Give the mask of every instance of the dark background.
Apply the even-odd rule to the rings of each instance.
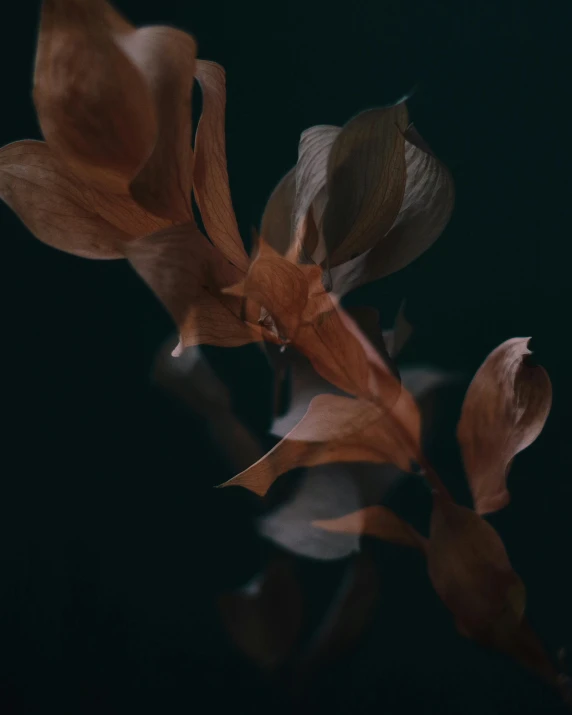
[[[173,328],[166,314],[125,262],[89,262],[52,250],[34,239],[4,205],[0,209],[4,285],[1,514],[0,713],[129,713],[292,712],[287,697],[236,652],[218,620],[215,595],[247,580],[265,564],[273,550],[256,536],[252,523],[260,505],[246,491],[211,489],[232,474],[210,442],[203,424],[151,385],[149,376],[156,350]],[[572,496],[569,444],[571,380],[569,367],[570,237],[570,5],[502,0],[496,3],[381,0],[377,2],[202,2],[118,0],[116,4],[135,24],[168,23],[195,34],[201,56],[226,66],[228,86],[227,145],[233,199],[243,236],[257,223],[274,184],[295,162],[299,132],[317,123],[341,124],[361,110],[395,100],[416,85],[409,107],[419,131],[454,173],[458,201],[451,224],[432,250],[404,271],[351,297],[351,301],[378,305],[387,326],[403,296],[415,333],[406,358],[465,372],[467,379],[493,347],[511,336],[532,335],[536,359],[549,370],[555,390],[553,411],[542,437],[513,465],[511,506],[492,518],[529,590],[529,617],[551,652],[572,644],[571,596]],[[320,676],[308,698],[308,712],[353,713],[559,713],[559,699],[512,663],[461,639],[428,585],[421,560],[376,544],[369,547],[381,565],[382,603],[372,625],[354,652]],[[2,11],[0,143],[40,137],[30,97],[38,4],[24,0]],[[236,411],[260,434],[269,426],[270,373],[259,351],[248,349],[209,352],[218,371],[232,388]],[[448,394],[441,445],[433,457],[459,498],[465,498],[453,436],[462,391]],[[342,575],[344,564],[300,561],[297,566],[317,607]]]

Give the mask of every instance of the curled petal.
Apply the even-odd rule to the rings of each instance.
[[[412,527],[388,508],[380,505],[376,505],[359,510],[336,519],[314,521],[313,525],[318,528],[335,533],[357,534],[370,536],[396,544],[418,548],[425,552],[427,545],[427,540]]]
[[[202,114],[197,127],[195,142],[194,191],[204,225],[210,239],[233,264],[246,271],[249,265],[249,260],[242,242],[232,204],[227,167],[225,143],[225,112],[226,98],[225,75],[224,69],[217,63],[199,60],[196,65],[196,77],[201,88],[203,100]]]
[[[127,32],[133,32],[126,23],[122,25],[104,0],[45,0],[43,5],[36,60],[34,84],[34,99],[42,131],[51,148],[63,159],[77,176],[90,185],[108,191],[126,194],[130,180],[134,178],[153,151],[157,134],[157,117],[150,90],[143,75],[114,39],[114,28]]]
[[[239,485],[264,496],[272,484],[281,474],[301,466],[312,466],[335,462],[358,462],[391,463],[406,471],[410,470],[412,461],[419,459],[420,445],[420,420],[417,412],[416,421],[410,416],[409,397],[405,390],[393,409],[384,411],[365,401],[330,395],[321,395],[312,400],[307,413],[298,425],[263,458],[221,486]],[[409,421],[406,426],[403,420],[404,414]]]
[[[226,260],[220,254],[199,231],[194,223],[164,230],[128,244],[124,248],[125,254],[134,268],[166,307],[178,327],[182,348],[203,343],[221,346],[237,346],[260,340],[260,331],[241,320],[242,301],[234,296],[222,294],[221,289],[236,282],[242,275],[240,271]]]
[[[551,382],[543,367],[530,365],[525,358],[532,353],[527,346],[529,338],[514,338],[503,343],[490,354],[475,375],[467,391],[457,432],[466,472],[477,513],[483,514],[493,512],[505,506],[510,499],[506,486],[507,474],[514,457],[536,440],[543,428],[551,408],[552,394]]]
[[[403,133],[407,125],[407,111],[403,103],[389,108],[371,110],[361,113],[346,124],[334,142],[329,155],[327,192],[328,201],[323,218],[323,231],[331,266],[337,266],[375,246],[394,224],[402,205],[406,180],[405,141]]]
[[[84,188],[62,163],[53,154],[45,143],[36,141],[21,141],[3,147],[0,151],[0,196],[18,215],[30,231],[43,242],[60,250],[86,258],[99,259],[110,259],[123,257],[120,247],[123,241],[131,240],[131,236],[102,217],[99,210],[102,203],[112,206],[113,200],[102,194],[97,195],[99,200],[95,200],[95,193]]]

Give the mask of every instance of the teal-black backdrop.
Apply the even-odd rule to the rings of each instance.
[[[89,262],[59,253],[37,242],[6,207],[0,207],[3,300],[2,478],[0,697],[1,713],[131,713],[290,712],[288,702],[235,652],[217,619],[215,594],[248,580],[266,562],[272,549],[255,535],[253,524],[259,503],[244,491],[211,489],[230,475],[202,424],[151,386],[149,376],[156,349],[172,329],[167,315],[126,264]],[[571,382],[569,375],[570,231],[570,34],[572,11],[569,3],[363,0],[351,2],[201,2],[118,0],[117,5],[135,24],[167,23],[194,33],[202,57],[225,65],[228,85],[227,144],[233,202],[244,237],[258,221],[273,186],[295,161],[300,131],[316,123],[342,124],[360,110],[393,101],[415,87],[409,106],[412,119],[435,152],[453,169],[458,200],[450,226],[431,250],[406,270],[351,297],[351,302],[377,305],[388,326],[403,296],[415,331],[408,358],[471,374],[493,347],[509,337],[532,335],[536,359],[549,370],[555,389],[554,407],[543,438],[514,464],[512,506],[493,517],[529,590],[529,616],[552,651],[572,643],[571,595],[572,497],[569,445]],[[558,713],[559,700],[514,666],[459,639],[431,592],[417,560],[383,559],[384,610],[343,665],[324,674],[310,697],[308,711],[336,713]],[[30,97],[38,4],[26,1],[2,9],[0,142],[40,137]],[[233,351],[209,350],[213,365],[231,387],[236,410],[260,434],[269,425],[270,372],[255,348]],[[435,457],[462,499],[464,495],[452,433],[461,395],[451,391],[442,441]],[[340,577],[344,565],[299,562],[317,602]]]

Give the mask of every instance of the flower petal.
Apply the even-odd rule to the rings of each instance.
[[[125,245],[125,254],[134,268],[163,303],[179,328],[182,348],[203,343],[221,346],[237,346],[260,340],[260,331],[241,320],[241,300],[236,297],[222,294],[221,288],[233,284],[242,276],[241,272],[222,257],[218,251],[200,232],[194,223],[170,228]]]
[[[42,131],[50,146],[78,177],[90,185],[108,191],[126,194],[129,181],[134,178],[153,150],[157,134],[157,117],[151,94],[143,75],[114,39],[114,29],[121,27],[124,33],[128,25],[119,23],[117,16],[109,12],[107,3],[101,0],[44,0],[39,33],[34,82],[34,99]]]
[[[225,75],[224,69],[217,63],[199,60],[196,64],[196,77],[201,88],[203,101],[202,113],[197,127],[195,147],[194,192],[204,225],[210,239],[233,264],[246,271],[250,262],[241,239],[232,203],[229,184],[225,144],[225,112],[226,98]]]
[[[98,194],[99,201],[94,201],[94,192],[85,189],[62,163],[56,158],[45,143],[37,141],[21,141],[0,148],[0,196],[18,215],[30,231],[43,242],[60,250],[86,258],[99,259],[122,258],[121,243],[130,240],[131,236],[102,217],[99,210],[102,203],[107,202],[110,207],[114,200]]]
[[[531,353],[527,346],[529,338],[513,338],[501,344],[487,358],[475,375],[467,391],[457,432],[466,472],[477,513],[482,514],[493,512],[505,506],[510,499],[506,486],[507,474],[514,456],[533,443],[543,429],[551,407],[552,395],[551,381],[543,367],[529,365],[526,359]]]
[[[367,401],[330,395],[321,395],[312,400],[307,413],[298,425],[262,459],[221,486],[242,486],[263,497],[272,484],[281,474],[301,466],[312,466],[334,462],[356,462],[391,463],[406,471],[410,470],[412,461],[419,460],[420,420],[418,411],[415,418],[411,416],[410,397],[404,390],[393,409],[384,411]]]
[[[327,190],[328,200],[323,219],[323,231],[331,266],[337,266],[373,247],[391,228],[400,211],[404,196],[406,176],[405,152],[403,132],[407,125],[407,111],[403,103],[389,108],[369,110],[358,115],[345,125],[333,144],[329,157]]]

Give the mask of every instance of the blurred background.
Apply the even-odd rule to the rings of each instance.
[[[242,652],[224,619],[224,596],[284,557],[287,565],[286,587],[278,577],[278,600],[292,588],[302,603],[299,651],[315,631],[356,561],[354,556],[327,562],[289,555],[257,533],[256,520],[268,505],[245,491],[212,489],[235,472],[203,418],[152,380],[157,351],[174,330],[161,306],[125,262],[90,262],[55,251],[34,239],[3,204],[0,225],[3,249],[3,461],[0,485],[0,713],[210,713],[227,707],[235,713],[554,713],[564,710],[557,697],[518,666],[461,638],[429,585],[422,557],[400,548],[366,541],[365,582],[377,592],[367,624],[339,656],[316,667],[301,689],[292,693],[290,666],[263,669]],[[465,382],[441,392],[432,458],[457,497],[468,503],[453,432],[466,383],[490,350],[509,337],[531,335],[536,360],[548,370],[554,385],[554,407],[542,437],[515,462],[511,476],[512,504],[492,519],[528,589],[528,616],[551,653],[572,646],[572,488],[569,444],[571,381],[569,352],[571,163],[569,129],[572,7],[509,0],[481,4],[464,0],[355,0],[350,4],[291,0],[287,3],[117,0],[116,5],[134,24],[173,24],[196,35],[200,57],[224,64],[228,82],[227,145],[231,190],[241,231],[247,240],[275,184],[296,161],[299,132],[316,123],[342,124],[359,111],[393,101],[415,88],[409,104],[411,118],[431,148],[452,169],[458,194],[453,220],[428,253],[400,273],[348,296],[348,305],[376,305],[387,328],[404,298],[413,333],[403,360],[461,373]],[[25,0],[2,10],[0,143],[40,137],[30,96],[39,3]],[[234,414],[267,447],[272,405],[272,374],[261,351],[252,346],[233,350],[205,349],[210,366],[229,390]],[[428,496],[413,479],[400,481],[389,497],[394,505],[416,504],[422,521]],[[272,504],[289,488],[286,475],[268,495]],[[297,597],[282,599],[285,621]],[[359,599],[349,611],[365,608]]]

